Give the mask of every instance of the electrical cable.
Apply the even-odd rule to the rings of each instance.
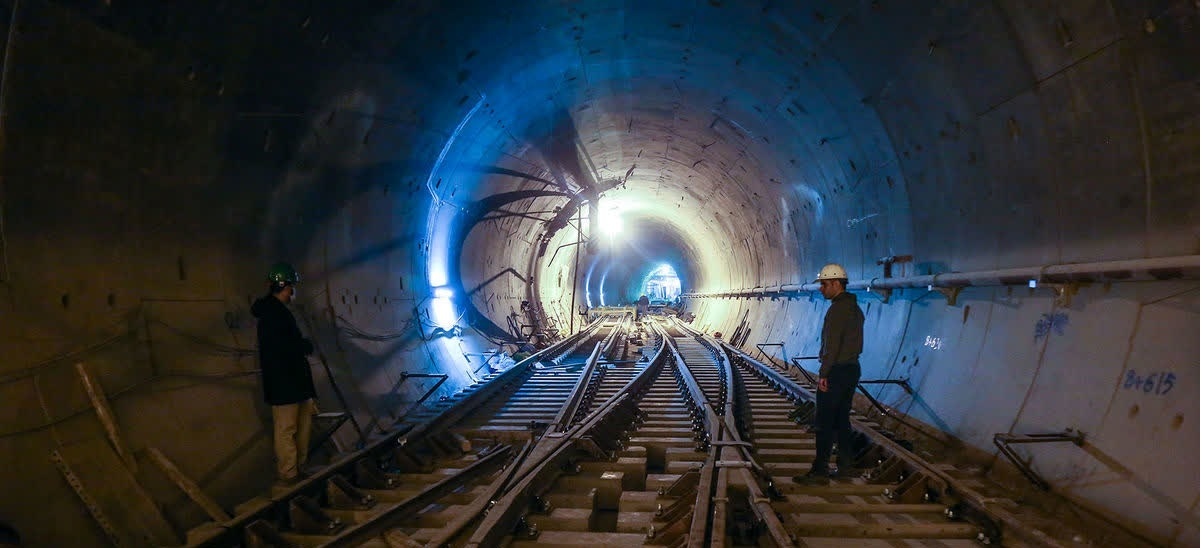
[[[210,349],[214,354],[219,355],[235,357],[249,357],[258,355],[256,349],[238,347],[221,344],[204,338],[198,335],[192,334],[156,318],[150,318],[151,322],[162,326],[172,333],[198,345]]]
[[[335,315],[336,319],[343,324],[338,327],[339,331],[352,338],[377,342],[385,342],[394,340],[403,337],[416,322],[413,318],[406,320],[400,329],[396,331],[383,333],[370,333],[361,329],[348,319],[341,315]]]
[[[29,367],[0,376],[0,385],[24,379],[35,375],[39,372],[56,365],[65,360],[78,356],[91,353],[107,347],[120,340],[128,337],[132,334],[128,332],[115,335],[86,347],[70,351],[48,358]]]
[[[230,373],[212,374],[189,373],[183,372],[162,373],[141,380],[123,389],[108,395],[109,401],[113,400],[154,381],[173,378],[196,379],[202,379],[203,381],[188,385],[180,388],[188,388],[199,385],[204,381],[217,380],[223,380],[248,376],[259,375],[260,371],[239,371]],[[69,420],[93,411],[94,407],[90,406],[72,412],[63,416],[38,425],[0,433],[0,439],[38,432],[51,428]]]

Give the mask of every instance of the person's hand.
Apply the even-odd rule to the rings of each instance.
[[[827,378],[823,377],[818,380],[818,390],[821,392],[827,392],[829,388],[828,382]]]

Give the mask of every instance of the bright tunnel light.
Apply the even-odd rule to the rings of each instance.
[[[442,329],[449,330],[457,325],[458,317],[455,305],[452,299],[454,292],[450,287],[434,287],[430,307],[430,313],[432,322]]]
[[[622,209],[620,204],[613,200],[603,198],[598,207],[599,216],[598,221],[600,230],[611,238],[622,232],[624,225],[622,217]]]

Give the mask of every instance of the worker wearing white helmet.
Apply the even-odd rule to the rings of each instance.
[[[794,481],[801,483],[824,483],[830,475],[829,462],[833,444],[838,441],[838,467],[833,475],[846,477],[853,474],[854,458],[852,447],[852,433],[849,415],[861,372],[859,358],[863,344],[863,314],[854,295],[846,291],[848,279],[845,269],[841,265],[832,263],[823,267],[814,281],[820,284],[820,293],[832,303],[825,316],[821,336],[820,365],[816,410],[816,456],[811,470],[806,474],[793,477]]]

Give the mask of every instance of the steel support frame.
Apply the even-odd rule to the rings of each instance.
[[[993,442],[1000,452],[1033,484],[1040,489],[1046,491],[1050,491],[1050,484],[1046,481],[1017,454],[1011,444],[1051,443],[1070,442],[1079,447],[1084,444],[1084,434],[1078,431],[1074,433],[1067,432],[1060,433],[1017,435],[1002,433],[996,433],[993,438]]]

